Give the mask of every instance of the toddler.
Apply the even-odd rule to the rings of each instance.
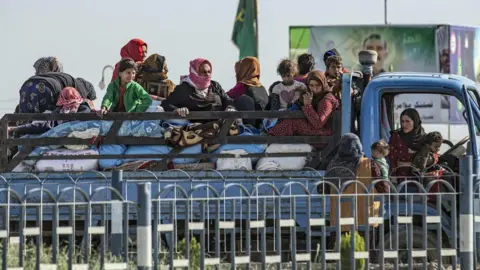
[[[305,84],[301,82],[294,80],[294,78],[297,73],[297,65],[293,61],[289,60],[283,60],[279,65],[277,69],[278,74],[281,76],[282,80],[280,83],[274,85],[272,89],[272,93],[269,97],[269,103],[267,107],[271,110],[285,110],[294,103],[295,95],[294,90],[300,87],[306,88]]]
[[[379,141],[372,144],[371,148],[372,156],[373,161],[380,167],[383,180],[384,179],[388,179],[389,177],[389,166],[387,162],[385,157],[388,156],[389,152],[389,147],[388,143],[384,140],[383,139]]]
[[[425,135],[424,145],[415,155],[412,162],[412,167],[419,172],[425,172],[428,167],[429,169],[433,165],[438,163],[438,154],[440,150],[443,140],[441,133],[437,132],[432,132]],[[438,168],[432,168],[432,170],[436,170]]]

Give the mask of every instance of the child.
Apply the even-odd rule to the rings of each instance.
[[[423,173],[429,168],[433,165],[438,163],[438,159],[439,155],[438,154],[440,150],[443,140],[441,133],[437,132],[432,132],[425,135],[424,145],[415,155],[412,162],[412,166],[418,173]],[[436,170],[436,168],[432,168],[432,170]]]
[[[343,61],[341,57],[336,55],[329,57],[326,61],[326,71],[325,73],[327,80],[328,85],[333,88],[333,93],[337,98],[341,99],[341,80],[343,72]]]
[[[102,102],[101,113],[105,114],[110,111],[113,112],[145,112],[152,103],[152,99],[148,93],[144,90],[142,86],[134,81],[137,70],[137,65],[131,58],[124,58],[119,63],[119,77],[110,83]]]
[[[384,140],[383,139],[377,142],[376,142],[371,145],[372,158],[375,163],[380,167],[383,179],[388,179],[389,177],[389,166],[386,161],[385,157],[388,156],[389,152],[389,147],[388,143]]]
[[[294,77],[297,73],[297,65],[293,61],[289,60],[283,60],[279,65],[277,69],[278,74],[282,77],[282,82],[275,85],[272,89],[272,93],[269,97],[269,103],[267,107],[271,110],[286,110],[290,105],[294,103],[294,90],[300,87],[306,87],[304,83],[294,80]]]

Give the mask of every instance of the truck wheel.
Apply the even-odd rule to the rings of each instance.
[[[399,250],[398,254],[399,258],[399,264],[408,264],[408,253],[407,249],[408,241],[408,233],[406,228],[399,228],[398,237],[398,244]],[[437,240],[436,235],[433,231],[428,231],[427,240],[427,261],[432,262],[437,260],[436,253],[436,246]],[[422,227],[413,226],[413,250],[424,250],[423,245],[423,240],[424,236]],[[393,231],[389,231],[385,236],[384,241],[384,245],[386,249],[391,249],[390,246],[393,245],[393,239],[394,235]],[[451,257],[443,257],[442,264],[451,264]],[[413,258],[413,263],[423,263],[422,258]],[[391,259],[385,259],[385,263],[392,263],[395,261]],[[448,245],[444,243],[442,244],[442,248],[448,248]]]

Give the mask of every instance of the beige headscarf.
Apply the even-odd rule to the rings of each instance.
[[[254,57],[246,57],[239,61],[235,64],[235,68],[237,83],[239,82],[249,86],[262,86],[259,80],[260,74],[260,64],[258,59]]]

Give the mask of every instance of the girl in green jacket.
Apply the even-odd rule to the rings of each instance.
[[[134,81],[135,76],[138,69],[136,64],[131,58],[124,58],[119,63],[119,77],[110,83],[102,102],[101,113],[105,114],[110,111],[111,112],[145,112],[153,102],[149,94],[144,90],[142,86]]]

